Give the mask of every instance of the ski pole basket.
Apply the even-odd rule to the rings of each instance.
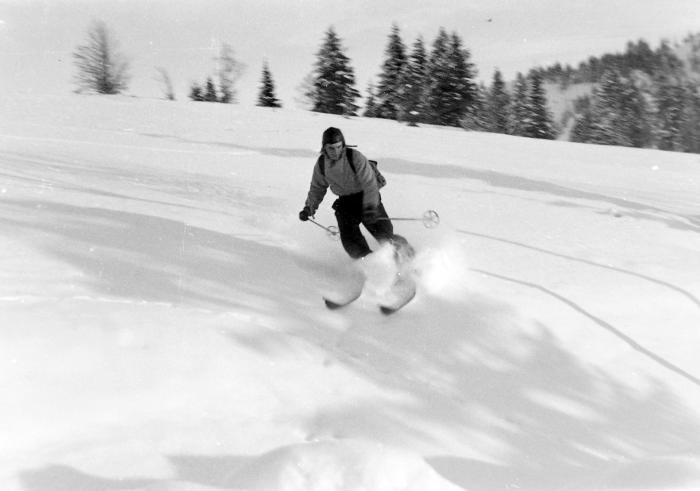
[[[423,225],[427,228],[434,228],[438,226],[440,222],[440,218],[438,214],[435,210],[427,210],[422,217],[422,221]]]
[[[325,226],[317,222],[313,219],[309,217],[308,221],[321,228],[325,230],[328,236],[334,239],[338,239],[339,237],[339,229],[335,226]]]
[[[440,222],[440,218],[438,214],[435,210],[428,210],[419,218],[399,218],[393,217],[385,218],[381,218],[382,220],[401,221],[421,221],[426,228],[434,228],[438,226]]]

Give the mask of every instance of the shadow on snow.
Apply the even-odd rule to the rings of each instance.
[[[302,267],[322,268],[311,260],[258,241],[144,214],[39,201],[1,201],[0,220],[4,229],[31,237],[35,246],[82,271],[87,286],[95,293],[142,301],[155,301],[218,309],[241,309],[288,312],[306,322],[295,327],[295,335],[328,351],[332,363],[339,363],[384,389],[392,398],[357,400],[351,404],[317,408],[304,424],[307,438],[369,438],[395,445],[431,444],[434,434],[450,434],[463,445],[478,450],[498,449],[498,465],[456,455],[436,455],[426,459],[437,471],[456,484],[472,490],[503,489],[509,486],[537,490],[559,489],[575,480],[608,470],[610,462],[685,451],[696,452],[700,447],[700,422],[661,381],[648,380],[645,394],[590,366],[562,347],[550,332],[560,326],[543,326],[532,332],[506,303],[475,295],[453,302],[435,298],[421,299],[397,317],[385,319],[372,312],[354,308],[342,313],[351,323],[343,333],[320,327],[317,312],[324,307],[300,294],[300,286],[284,279],[303,279]],[[26,491],[135,489],[163,481],[145,478],[108,480],[59,465],[25,471],[20,478]],[[256,456],[189,456],[170,456],[177,479],[209,486],[233,488],[232,469]],[[571,196],[571,189],[495,173],[445,166],[408,166],[389,163],[391,172],[416,172],[490,180],[494,185],[519,187]],[[248,348],[264,351],[288,342],[279,332],[262,328]],[[616,202],[614,198],[574,191],[575,196]],[[625,206],[648,207],[624,201]]]

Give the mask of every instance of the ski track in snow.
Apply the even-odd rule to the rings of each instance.
[[[146,146],[142,145],[117,143],[101,142],[68,138],[57,138],[33,137],[5,134],[0,134],[0,138],[29,141],[56,143],[63,144],[84,145],[123,149],[130,149],[147,150],[153,152],[169,152],[185,154],[206,154],[236,156],[255,155],[260,153],[253,150],[229,150],[225,151],[207,150],[190,150],[178,148]]]
[[[9,491],[62,491],[124,489],[151,491],[247,490],[324,491],[552,489],[700,489],[700,366],[692,352],[699,343],[700,286],[692,272],[700,269],[700,238],[693,183],[700,183],[700,161],[697,156],[537,141],[437,128],[406,128],[392,122],[236,107],[224,112],[202,104],[133,101],[118,107],[119,98],[72,97],[45,102],[38,97],[7,109],[13,124],[0,123],[0,220],[4,224],[0,318],[13,321],[0,335],[9,356],[0,384],[10,388],[0,419],[11,438],[0,444],[0,487]],[[433,207],[441,213],[441,227],[433,232],[411,223],[396,226],[419,247],[418,297],[389,319],[376,312],[383,264],[373,264],[377,285],[338,313],[326,311],[320,297],[348,272],[340,246],[294,220],[305,195],[320,131],[338,125],[366,154],[377,155],[390,183],[382,193],[393,216],[413,216]],[[332,224],[329,195],[316,218]]]

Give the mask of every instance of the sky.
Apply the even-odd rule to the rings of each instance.
[[[662,38],[677,41],[689,33],[700,31],[700,3],[696,0],[612,0],[593,2],[566,2],[559,0],[388,0],[378,1],[310,0],[57,0],[0,0],[0,90],[59,94],[75,89],[72,53],[85,42],[92,20],[104,20],[118,41],[120,50],[131,62],[130,94],[145,97],[160,97],[162,92],[155,67],[165,68],[173,81],[178,97],[185,97],[192,82],[202,82],[215,71],[215,58],[223,42],[229,44],[246,69],[237,86],[239,103],[254,104],[259,90],[263,63],[267,60],[280,98],[287,107],[294,107],[302,80],[311,70],[326,30],[332,25],[338,33],[355,70],[357,88],[364,92],[370,82],[377,79],[391,27],[396,22],[408,47],[421,35],[429,47],[441,27],[459,33],[470,52],[480,80],[489,82],[496,68],[508,79],[535,66],[558,62],[576,64],[591,56],[624,50],[627,41],[643,38],[656,47]]]

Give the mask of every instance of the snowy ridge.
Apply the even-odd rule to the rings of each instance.
[[[531,140],[432,127],[411,129],[396,123],[292,111],[114,97],[27,97],[0,100],[0,377],[0,488],[10,491],[139,490],[287,490],[698,489],[700,477],[700,330],[700,159],[695,155]],[[368,291],[344,311],[328,312],[320,298],[351,279],[352,265],[337,243],[295,217],[305,197],[322,130],[331,125],[341,127],[352,144],[378,161],[389,182],[382,194],[390,216],[420,216],[428,208],[440,212],[441,227],[428,230],[418,222],[396,222],[396,229],[417,247],[418,296],[395,316],[385,317],[376,312],[376,301],[391,279],[383,252],[370,259]],[[316,218],[327,225],[334,221],[328,195]]]

